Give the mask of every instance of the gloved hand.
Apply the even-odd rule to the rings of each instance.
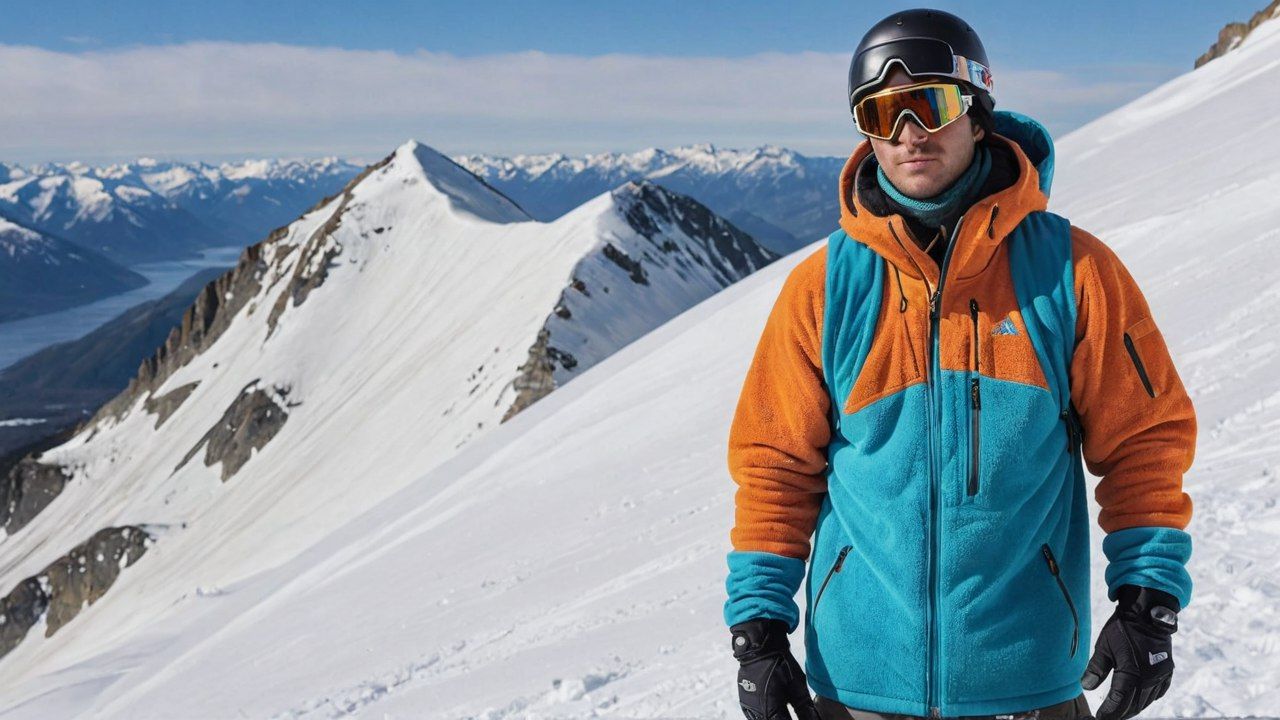
[[[804,672],[790,651],[787,635],[788,626],[785,621],[769,618],[761,618],[740,623],[730,627],[734,656],[739,660],[738,691],[741,707],[747,720],[791,720],[786,706],[793,707],[799,720],[821,720],[808,690]]]
[[[1118,589],[1116,610],[1102,628],[1081,682],[1086,690],[1096,689],[1109,673],[1115,669],[1110,691],[1096,713],[1097,720],[1124,720],[1135,716],[1168,690],[1174,666],[1171,647],[1171,635],[1177,630],[1177,613],[1182,608],[1175,597],[1162,591],[1133,585],[1123,585]]]

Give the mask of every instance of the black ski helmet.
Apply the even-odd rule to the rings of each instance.
[[[989,137],[992,131],[994,104],[992,78],[986,52],[978,35],[963,19],[945,11],[921,8],[895,12],[872,26],[862,38],[854,53],[849,72],[847,95],[851,114],[858,101],[877,87],[890,72],[891,65],[895,62],[912,77],[937,76],[956,81],[973,91],[974,102],[970,112]]]

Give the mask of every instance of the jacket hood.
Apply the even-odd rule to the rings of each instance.
[[[994,113],[993,141],[1007,145],[1017,160],[1017,176],[1011,185],[977,200],[963,214],[948,270],[952,277],[963,279],[979,274],[1008,234],[1030,213],[1046,209],[1054,169],[1054,151],[1052,138],[1045,127],[1033,118],[1013,111],[999,110]],[[874,156],[870,141],[865,139],[854,151],[842,170],[840,178],[840,226],[850,238],[869,246],[904,273],[917,278],[924,277],[934,287],[938,285],[939,267],[912,239],[902,214],[877,215],[867,208],[855,191],[859,174],[875,166],[866,160]]]

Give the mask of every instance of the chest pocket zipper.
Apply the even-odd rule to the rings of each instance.
[[[829,582],[834,574],[840,571],[847,555],[853,547],[850,545],[846,545],[840,551],[834,563],[827,573],[819,589],[817,596],[815,597],[810,624],[816,624],[817,610],[820,602]]]
[[[969,497],[975,496],[979,490],[981,409],[980,390],[980,338],[978,318],[979,307],[976,299],[970,297],[969,306],[972,323],[973,357],[973,372],[970,382],[971,416],[971,449],[970,470],[967,491]]]
[[[1048,543],[1042,544],[1041,549],[1050,572],[1054,577],[1071,613],[1073,620],[1073,633],[1071,647],[1069,656],[1073,658],[1078,646],[1079,620],[1076,609],[1065,584],[1060,575],[1059,567]]]

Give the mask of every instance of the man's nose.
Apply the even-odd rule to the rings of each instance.
[[[929,134],[916,120],[912,115],[905,115],[899,125],[899,131],[894,140],[895,143],[903,143],[916,144],[928,138]]]

